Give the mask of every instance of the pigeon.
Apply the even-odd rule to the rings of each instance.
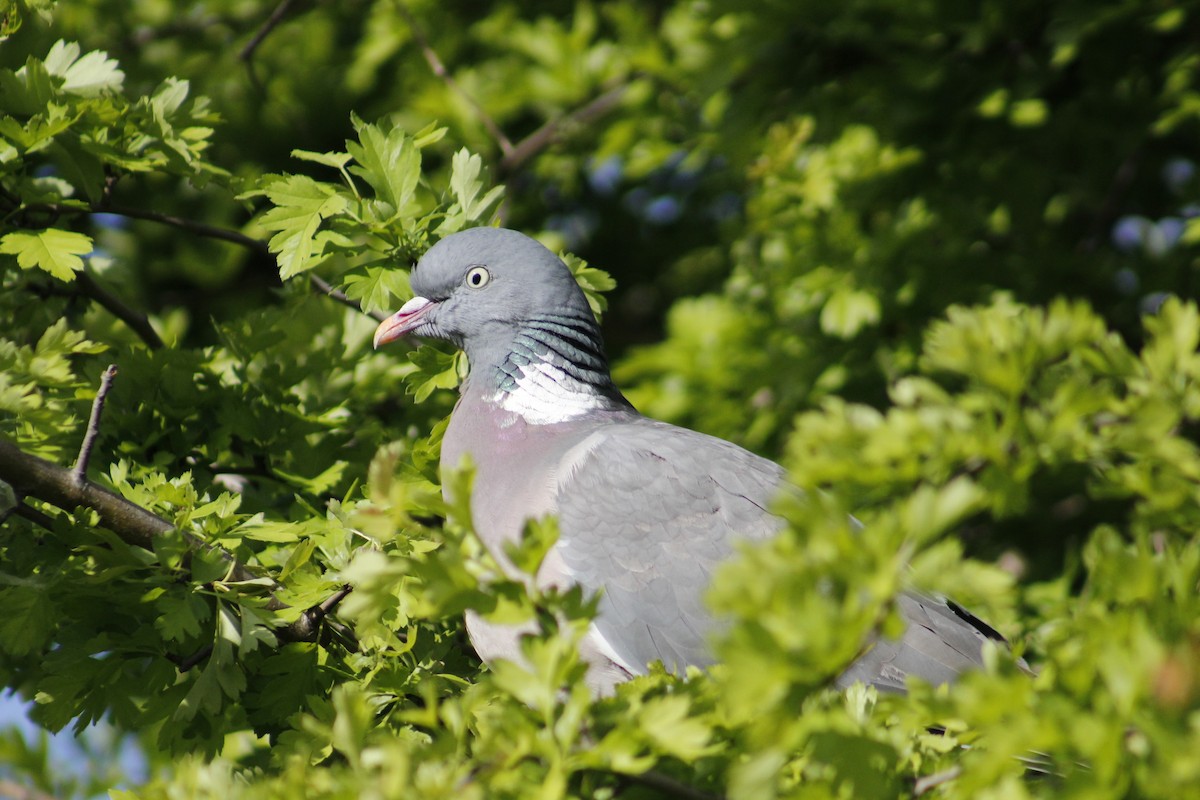
[[[597,615],[579,644],[588,686],[598,697],[613,693],[618,684],[647,672],[654,661],[682,677],[689,666],[708,667],[715,661],[711,640],[722,624],[704,604],[704,594],[716,567],[734,555],[736,543],[760,541],[778,534],[786,524],[769,509],[778,492],[791,490],[783,467],[727,441],[640,415],[611,379],[599,325],[582,290],[563,261],[539,242],[517,231],[482,226],[452,234],[431,247],[412,270],[409,281],[416,295],[376,328],[374,347],[411,335],[447,341],[465,351],[470,368],[443,439],[441,457],[443,473],[469,460],[475,470],[471,501],[473,527],[487,549],[514,578],[521,577],[505,553],[505,544],[519,539],[528,521],[555,514],[560,534],[534,578],[541,587],[578,587],[600,596]],[[904,692],[909,675],[939,686],[982,664],[985,642],[1005,642],[998,632],[948,599],[907,592],[896,601],[906,629],[899,639],[874,641],[833,683],[842,689],[860,681],[884,691]],[[465,620],[470,641],[483,661],[521,660],[519,640],[532,626],[494,624],[470,612]]]

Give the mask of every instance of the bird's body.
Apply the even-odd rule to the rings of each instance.
[[[472,521],[485,546],[509,569],[503,543],[519,537],[528,520],[556,514],[560,534],[535,579],[543,585],[576,585],[601,594],[598,616],[581,645],[591,688],[601,695],[660,659],[672,672],[713,663],[710,641],[719,624],[702,600],[715,568],[731,556],[738,541],[760,541],[777,534],[785,524],[768,510],[779,491],[792,491],[780,466],[724,440],[643,417],[612,385],[596,321],[567,267],[540,244],[514,231],[481,227],[450,236],[426,253],[410,278],[418,296],[378,328],[376,344],[410,333],[447,339],[465,348],[472,369],[443,440],[442,470],[457,468],[466,458],[475,466]],[[909,628],[898,642],[877,642],[838,680],[841,686],[859,680],[890,690],[903,690],[906,674],[941,684],[980,662],[983,642],[1000,635],[958,607],[941,599],[909,594],[898,601]],[[468,630],[482,659],[517,658],[519,627],[493,625],[468,615]]]

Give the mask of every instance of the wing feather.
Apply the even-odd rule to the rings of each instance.
[[[732,556],[737,540],[762,540],[778,533],[785,523],[767,510],[780,489],[792,491],[780,466],[723,440],[641,417],[605,426],[564,455],[553,494],[561,531],[557,549],[566,579],[603,594],[589,649],[608,657],[616,680],[645,671],[647,664],[660,659],[668,669],[681,675],[689,665],[706,666],[713,662],[710,639],[720,625],[702,601],[715,567]],[[903,691],[910,674],[935,684],[950,682],[964,670],[981,665],[984,642],[1004,638],[972,615],[942,598],[906,592],[897,601],[907,628],[898,641],[877,640],[836,681],[842,688],[860,680],[886,691]]]
[[[681,674],[688,665],[708,665],[712,660],[708,639],[717,625],[702,600],[714,568],[732,555],[736,540],[766,538],[783,527],[780,519],[764,512],[784,478],[781,467],[722,440],[642,418],[608,426],[587,441],[586,451],[568,453],[564,458],[572,467],[558,483],[556,498],[560,530],[559,552],[571,579],[589,589],[604,591],[595,631],[624,664],[645,665],[660,658],[668,668]]]

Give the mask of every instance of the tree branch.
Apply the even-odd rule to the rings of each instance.
[[[342,304],[367,315],[380,322],[387,318],[386,314],[376,311],[367,312],[355,301],[350,298],[314,273],[310,272],[309,276],[310,282],[314,288],[321,293]]]
[[[1083,253],[1092,253],[1106,237],[1107,230],[1116,216],[1121,200],[1136,178],[1141,159],[1141,144],[1126,157],[1118,167],[1099,209],[1095,213],[1088,236],[1079,245],[1079,251]]]
[[[6,440],[0,439],[0,479],[10,484],[21,496],[33,497],[65,510],[85,506],[98,512],[103,525],[113,531],[127,544],[149,550],[153,547],[153,540],[174,528],[169,522],[101,487],[87,480],[77,483],[71,470],[27,453]]]
[[[604,116],[619,105],[627,89],[627,85],[623,84],[608,90],[582,106],[569,113],[549,121],[521,141],[503,156],[499,166],[499,171],[502,175],[514,172],[547,147],[564,136],[570,128],[586,125]]]
[[[81,292],[122,321],[151,349],[158,349],[164,346],[162,339],[154,329],[145,314],[130,307],[123,300],[96,281],[85,269],[76,275],[76,281]]]
[[[702,791],[655,770],[649,770],[639,774],[633,774],[617,773],[623,778],[630,782],[660,791],[671,797],[689,800],[725,800],[722,796]]]
[[[268,243],[237,231],[149,210],[103,203],[93,203],[90,208],[91,213],[107,213],[130,218],[155,222],[184,230],[199,236],[221,240],[240,246],[262,256],[273,259]],[[99,284],[91,275],[85,271],[77,274],[76,278],[81,291],[124,322],[152,349],[162,348],[164,344],[146,316],[130,307],[114,294]],[[380,321],[387,317],[383,313],[364,311],[361,306],[314,273],[309,272],[309,280],[314,289],[340,303]],[[68,208],[52,204],[38,207],[56,215],[66,213],[86,213],[90,209]],[[0,196],[4,196],[8,190],[2,190]]]
[[[282,0],[267,19],[259,28],[250,40],[239,53],[238,59],[248,64],[253,58],[258,48],[265,39],[283,20],[291,10],[295,0]]]
[[[115,363],[107,367],[101,378],[100,386],[94,399],[89,420],[72,473],[77,485],[82,485],[86,480],[86,474],[92,451],[99,432],[100,419],[106,399],[118,370]]]
[[[956,779],[962,774],[962,767],[955,766],[940,772],[925,776],[916,781],[914,787],[914,796],[919,797],[925,794],[938,786]]]
[[[130,218],[152,221],[182,229],[201,236],[230,242],[266,256],[270,255],[266,242],[246,235],[241,232],[178,217],[160,212],[124,206],[99,204],[92,207],[92,211],[99,213],[109,213]]]
[[[175,657],[171,659],[176,665],[179,672],[184,673],[189,671],[197,665],[209,657],[213,651],[213,646],[210,644],[201,648],[191,655],[185,658],[181,658]]]
[[[411,30],[414,39],[433,73],[472,107],[497,144],[506,158],[513,151],[514,146],[495,121],[473,96],[464,90],[451,75],[428,40],[413,14],[402,0],[396,0],[395,4],[399,12],[405,19]]]
[[[241,246],[258,254],[271,258],[272,256],[266,242],[229,229],[209,225],[157,212],[134,208],[113,206],[95,207],[98,212],[118,214],[127,217],[152,221],[179,228],[200,236],[222,240]],[[340,303],[380,321],[387,317],[383,313],[364,311],[360,305],[314,273],[309,272],[309,280],[314,289]],[[122,316],[107,305],[99,298],[94,298],[115,314]],[[162,345],[160,339],[158,346]]]
[[[340,590],[318,605],[314,607],[307,612],[316,622],[322,619],[332,612],[341,601],[353,591],[353,587],[346,583]]]
[[[152,551],[155,538],[166,534],[175,528],[170,522],[88,480],[77,482],[73,471],[25,452],[10,442],[0,438],[0,480],[9,483],[20,496],[36,498],[66,511],[83,506],[98,512],[102,524],[129,545]],[[321,622],[328,611],[317,613],[311,610],[303,613],[294,622],[275,630],[276,635],[283,641],[314,641],[319,633]],[[223,550],[200,540],[187,532],[183,532],[184,539],[192,549],[215,553],[229,565],[231,577],[236,581],[256,580],[260,578]],[[278,611],[289,607],[271,593],[265,605],[267,610]],[[318,610],[332,601],[331,609],[350,591],[344,587],[319,606]],[[19,505],[15,513],[27,516]],[[43,520],[33,520],[43,525]]]
[[[39,510],[27,505],[22,500],[8,512],[23,518],[48,530],[52,530],[53,526],[53,519]],[[1,523],[4,518],[0,518]]]

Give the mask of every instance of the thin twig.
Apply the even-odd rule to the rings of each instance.
[[[629,781],[666,793],[668,796],[688,800],[723,800],[723,796],[713,794],[697,789],[660,772],[651,770],[638,774],[621,774],[621,776]]]
[[[182,229],[204,237],[228,241],[264,255],[269,255],[269,250],[266,242],[229,229],[210,225],[154,211],[132,207],[101,205],[93,207],[93,211],[100,213],[109,213],[131,218],[153,221]]]
[[[185,658],[171,659],[175,662],[180,673],[186,673],[210,656],[213,651],[213,646],[210,644],[201,648],[191,655]]]
[[[102,374],[100,384],[93,402],[89,419],[77,458],[72,471],[76,484],[81,486],[86,480],[86,475],[92,452],[99,433],[99,424],[106,399],[118,370],[116,364],[110,364]]]
[[[920,797],[940,785],[947,783],[958,778],[962,773],[962,767],[955,766],[940,772],[925,776],[917,780],[914,786],[914,796]]]
[[[90,210],[95,213],[108,213],[130,218],[151,221],[181,229],[200,236],[225,241],[242,247],[262,256],[273,258],[267,242],[233,230],[144,209],[99,203],[92,205]],[[76,275],[81,290],[132,328],[153,349],[161,348],[164,344],[145,316],[132,309],[118,297],[101,286],[86,271]],[[310,282],[316,290],[336,301],[381,321],[387,317],[379,312],[364,312],[361,306],[314,273],[309,273]],[[81,213],[82,209],[46,205],[45,210],[55,213]]]
[[[332,638],[339,638],[345,648],[356,653],[360,647],[357,638],[349,628],[328,618],[333,611],[354,589],[351,585],[345,584],[340,589],[320,603],[306,610],[292,626],[305,632],[307,641],[316,639],[324,626],[328,627],[326,634],[320,637],[323,643]]]
[[[156,212],[133,208],[109,206],[97,210],[129,217],[157,222],[182,229],[201,236],[218,239],[239,245],[261,255],[272,257],[266,242],[235,231]],[[309,279],[314,288],[321,293],[340,303],[370,316],[377,321],[383,321],[387,316],[379,312],[367,312],[356,302],[314,273],[309,272]],[[116,310],[103,302],[100,298],[96,299],[120,317]],[[160,339],[157,346],[163,345]]]
[[[307,641],[315,639],[320,624],[346,596],[354,590],[347,584],[323,602],[306,611],[301,617],[302,622],[298,620],[292,627],[296,632],[303,631],[305,635],[304,639],[293,638],[289,641]],[[169,655],[169,659],[174,662],[181,673],[187,672],[209,657],[213,651],[213,645],[207,645],[186,658]],[[339,633],[353,643],[353,649],[357,649],[357,643],[350,631],[343,626],[338,625]]]
[[[434,74],[469,104],[475,111],[497,144],[506,158],[514,149],[512,142],[476,99],[462,88],[449,72],[430,43],[411,11],[402,0],[396,0],[395,5],[410,27],[414,39]]]
[[[21,502],[20,502],[8,512],[23,518],[48,530],[52,530],[54,523],[52,518],[38,510]],[[4,521],[0,518],[0,522]]]
[[[562,137],[571,128],[588,124],[604,116],[619,105],[627,89],[627,85],[623,84],[606,91],[584,105],[569,113],[549,121],[523,139],[518,144],[505,154],[499,165],[499,173],[510,174],[518,169],[531,158]]]
[[[1079,245],[1079,251],[1086,254],[1095,251],[1105,236],[1105,232],[1116,215],[1122,199],[1136,178],[1141,159],[1141,144],[1129,154],[1118,167],[1099,209],[1093,216],[1093,222],[1088,235]]]
[[[265,241],[235,231],[156,212],[126,207],[106,206],[95,210],[127,217],[152,221],[179,228],[200,236],[222,240],[241,246],[258,254],[271,257],[268,245]],[[96,287],[95,293],[89,290],[91,296],[141,334],[143,339],[153,347],[162,347],[162,342],[146,320],[143,326],[138,315],[125,307],[112,293],[102,295],[103,290],[90,280],[90,287]],[[387,317],[380,312],[367,312],[356,302],[314,273],[309,272],[310,283],[317,291],[344,305],[368,315],[380,322]],[[154,336],[152,341],[147,335]]]
[[[251,39],[239,53],[238,58],[244,62],[250,62],[253,58],[257,49],[265,39],[283,20],[290,11],[295,0],[282,0],[267,19],[259,28]]]
[[[103,286],[85,270],[76,274],[76,282],[81,292],[104,308],[123,322],[151,349],[158,349],[164,346],[162,339],[154,329],[146,315],[128,305],[118,296]]]
[[[367,312],[355,301],[350,298],[314,273],[309,272],[309,277],[311,283],[316,290],[334,300],[355,310],[365,314],[380,322],[387,318],[386,314],[376,311]]]

